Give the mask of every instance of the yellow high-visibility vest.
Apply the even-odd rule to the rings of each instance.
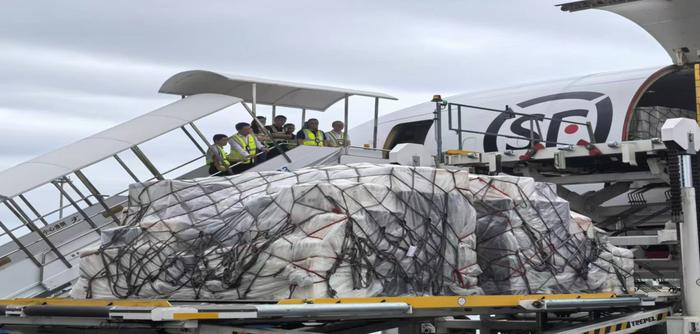
[[[222,158],[222,165],[227,168],[230,166],[230,162],[228,158],[228,155],[223,148],[217,145],[214,145],[218,150]],[[210,165],[214,163],[214,161],[213,157],[207,157],[207,165]]]
[[[233,140],[241,146],[242,149],[254,156],[246,160],[242,162],[246,164],[253,162],[256,154],[257,149],[255,140],[254,135],[247,136],[247,139],[239,134],[234,134],[236,135],[232,136]],[[234,158],[241,161],[244,157],[239,152],[232,148],[230,155]]]
[[[312,146],[324,146],[323,133],[322,131],[318,130],[315,133],[308,129],[304,129],[305,138],[303,142],[303,145]]]

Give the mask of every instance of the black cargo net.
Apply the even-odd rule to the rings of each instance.
[[[633,287],[633,268],[632,251],[609,244],[602,233],[596,230],[589,218],[570,211],[568,202],[558,197],[550,184],[531,182],[529,178],[473,176],[471,183],[473,202],[478,213],[476,234],[478,263],[483,271],[479,278],[479,286],[488,294],[574,293],[579,292],[607,292],[628,293],[627,288]]]
[[[627,140],[636,140],[656,138],[661,138],[661,128],[667,119],[678,118],[685,118],[696,119],[696,112],[691,110],[661,106],[651,106],[649,107],[639,107],[635,108],[630,121],[630,125]]]
[[[170,180],[132,185],[125,226],[103,231],[100,248],[82,253],[80,278],[73,288],[72,296],[82,298],[132,297],[190,299],[262,299],[415,295],[460,295],[482,293],[534,293],[620,290],[631,275],[627,250],[612,248],[599,238],[587,236],[585,229],[571,220],[568,205],[545,186],[526,178],[469,176],[467,172],[385,165],[357,164],[303,169],[293,172],[266,172],[193,180]]]

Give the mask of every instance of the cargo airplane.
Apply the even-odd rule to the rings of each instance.
[[[639,25],[655,38],[668,53],[675,64],[663,67],[587,75],[568,79],[526,85],[490,91],[463,94],[446,98],[451,103],[461,104],[506,110],[506,105],[515,114],[499,113],[470,108],[462,108],[461,127],[474,132],[462,134],[460,144],[456,132],[448,129],[457,127],[457,114],[442,118],[442,149],[461,149],[480,152],[500,151],[527,148],[531,137],[538,139],[547,147],[563,144],[575,145],[581,140],[590,141],[589,127],[583,125],[589,121],[595,142],[602,143],[638,139],[648,139],[658,134],[658,129],[665,118],[680,117],[695,117],[696,103],[695,78],[690,64],[700,62],[700,2],[692,0],[586,0],[559,5],[562,11],[571,12],[596,9],[616,13]],[[427,102],[382,116],[378,122],[378,148],[390,149],[399,143],[413,143],[424,144],[435,152],[436,143],[433,120],[435,104]],[[350,134],[356,144],[370,143],[373,135],[373,121],[354,127]],[[529,120],[538,119],[535,129],[530,129]]]

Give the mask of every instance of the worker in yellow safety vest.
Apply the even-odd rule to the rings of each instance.
[[[220,176],[233,175],[229,168],[231,164],[229,156],[224,149],[228,142],[228,136],[221,134],[217,134],[213,136],[214,144],[210,146],[206,154],[206,161],[209,168],[209,174]]]
[[[350,142],[346,134],[343,132],[344,128],[344,123],[340,120],[332,122],[332,128],[333,130],[326,133],[326,137],[328,144],[328,146],[335,147],[349,146]]]
[[[315,146],[326,146],[324,132],[318,129],[319,121],[316,119],[309,119],[306,123],[307,127],[300,130],[296,136],[298,145]]]
[[[261,144],[253,133],[250,123],[241,122],[241,123],[236,124],[237,133],[229,138],[228,142],[230,145],[231,150],[229,157],[236,162],[231,168],[235,174],[240,173],[254,166],[256,162],[256,157],[259,151],[269,151],[266,147]]]

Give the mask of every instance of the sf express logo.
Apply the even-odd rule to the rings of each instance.
[[[531,136],[536,140],[546,141],[545,147],[554,147],[559,143],[576,144],[579,139],[590,140],[586,127],[561,121],[568,120],[583,123],[590,120],[593,125],[595,142],[605,142],[611,129],[613,112],[611,99],[603,93],[581,91],[557,94],[535,98],[516,104],[520,110],[514,108],[516,112],[526,113],[530,115],[513,117],[513,114],[501,113],[488,127],[486,131],[489,135],[485,135],[483,145],[486,152],[499,151],[499,145],[504,143],[507,150],[525,149],[529,148],[528,140]],[[514,139],[507,139],[492,134],[501,134],[522,137],[522,140]],[[530,124],[531,120],[536,123],[531,131]],[[552,118],[550,120],[544,120],[540,117]]]

